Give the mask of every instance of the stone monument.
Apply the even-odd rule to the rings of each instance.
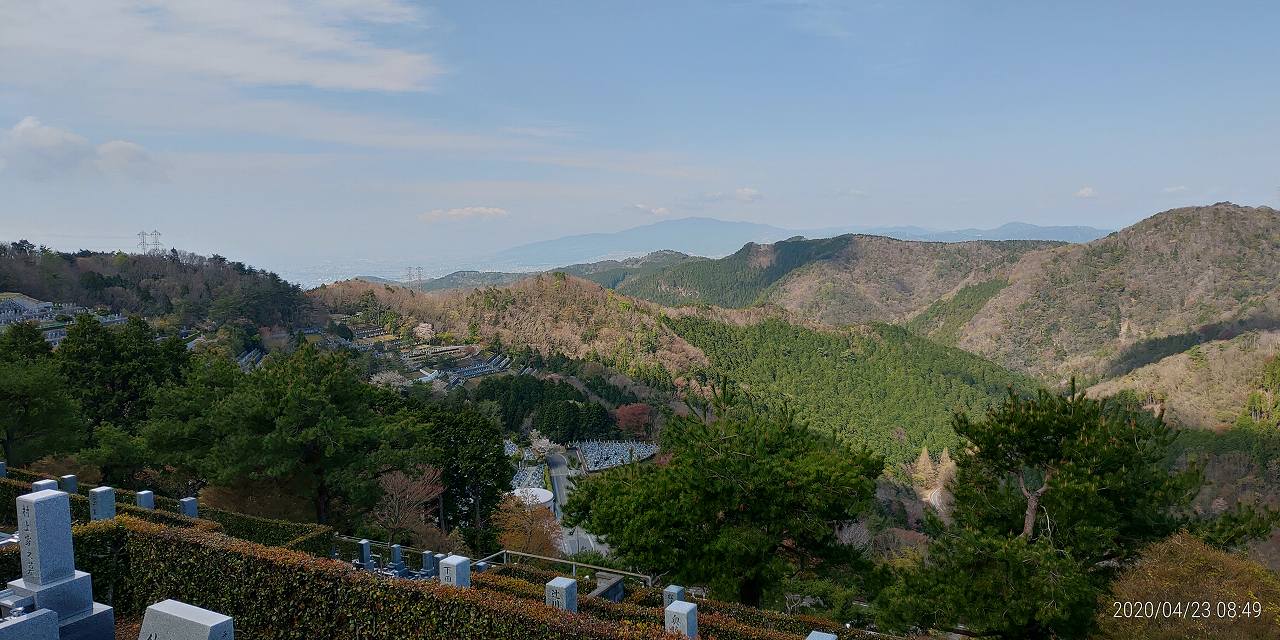
[[[463,556],[451,555],[439,562],[439,569],[440,583],[463,588],[470,587],[470,560]]]
[[[835,634],[817,631],[812,631],[806,638],[806,640],[838,640],[838,638]]]
[[[44,490],[59,490],[58,484],[57,480],[48,479],[37,481],[32,483],[32,492],[36,492]]]
[[[234,640],[233,618],[175,600],[169,599],[150,606],[146,609],[138,640]]]
[[[114,518],[116,514],[115,492],[113,488],[109,487],[96,487],[90,491],[90,520],[102,520]]]
[[[70,494],[76,494],[78,491],[78,479],[76,475],[68,474],[59,477],[59,489]]]
[[[696,604],[677,600],[665,608],[665,631],[676,633],[689,638],[697,637],[697,609]]]
[[[180,500],[181,514],[191,518],[198,518],[198,507],[196,497],[188,497]]]
[[[151,510],[155,508],[154,494],[150,489],[136,492],[136,505],[141,508]]]
[[[112,608],[92,601],[92,585],[90,574],[75,569],[72,541],[69,495],[64,492],[53,490],[44,490],[17,497],[17,505],[22,577],[7,584],[17,597],[31,597],[35,609],[49,609],[58,616],[59,637],[63,640],[112,640],[114,636],[114,613]]]
[[[686,600],[686,590],[683,586],[675,585],[668,585],[663,591],[663,604],[664,608],[668,606],[674,602]]]
[[[575,613],[577,612],[577,581],[570,578],[564,577],[557,577],[546,583],[545,588],[545,594],[546,604],[553,607]]]

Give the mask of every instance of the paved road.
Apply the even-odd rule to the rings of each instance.
[[[548,454],[546,459],[551,480],[553,493],[557,507],[556,511],[558,518],[562,517],[562,507],[566,504],[573,485],[570,469],[565,455],[556,453]],[[563,548],[566,553],[573,554],[581,550],[596,550],[607,551],[607,547],[598,541],[595,536],[578,527],[562,528]]]

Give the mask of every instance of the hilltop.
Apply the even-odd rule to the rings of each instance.
[[[1072,375],[1090,378],[1119,375],[1205,341],[1231,337],[1249,329],[1276,328],[1280,299],[1280,212],[1270,208],[1220,204],[1169,210],[1089,244],[1065,246],[1028,253],[1007,274],[1009,285],[1000,289],[957,331],[957,345],[1011,367],[1061,381]]]
[[[938,299],[966,285],[1004,276],[1024,253],[1058,245],[1037,241],[981,241],[954,243],[904,241],[880,236],[848,235],[824,239],[792,239],[770,244],[748,244],[732,255],[721,259],[683,264],[622,284],[620,292],[666,304],[706,303],[729,307],[744,307],[757,304],[771,304],[827,324],[900,321],[919,313]]]
[[[615,288],[632,278],[653,273],[678,264],[703,259],[676,251],[664,250],[653,252],[647,255],[619,260],[605,260],[596,262],[575,264],[557,268],[550,271],[559,271],[595,282],[609,288]],[[402,283],[371,277],[361,277],[357,279],[386,284],[400,284],[426,292],[456,289],[474,289],[489,286],[501,286],[534,276],[536,272],[457,271],[441,277],[419,281]]]

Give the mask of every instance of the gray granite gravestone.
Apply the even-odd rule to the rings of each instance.
[[[838,637],[834,634],[817,631],[812,631],[806,638],[806,640],[838,640]]]
[[[59,477],[59,489],[70,494],[76,494],[78,491],[78,477],[72,474],[64,475]]]
[[[196,498],[192,497],[180,499],[181,514],[191,518],[198,518],[198,507]]]
[[[140,632],[139,640],[233,640],[234,636],[233,618],[175,600],[169,599],[149,606],[146,610]]]
[[[677,601],[672,603],[665,608],[665,631],[676,633],[689,638],[697,637],[697,609],[696,604],[682,601]]]
[[[359,564],[362,569],[368,570],[372,570],[373,565],[372,560],[371,543],[368,539],[363,539],[358,542],[359,552]]]
[[[0,461],[0,477],[7,477],[7,465],[5,461]]]
[[[434,573],[436,569],[436,558],[433,552],[428,550],[422,553],[422,571]]]
[[[439,562],[439,569],[440,583],[463,588],[470,587],[470,560],[463,556],[451,555]]]
[[[486,561],[481,561],[476,563],[474,568],[476,573],[482,573],[488,570],[492,566]]]
[[[58,484],[57,480],[47,479],[45,480],[40,480],[32,483],[32,493],[45,490],[59,490]]]
[[[663,602],[664,608],[674,602],[686,600],[686,591],[683,586],[675,585],[668,585],[663,591]]]
[[[59,640],[58,615],[49,609],[40,609],[33,612],[0,620],[0,640]]]
[[[91,576],[74,568],[69,495],[52,489],[19,496],[16,500],[19,524],[20,556],[22,577],[7,584],[17,597],[31,597],[36,609],[49,609],[58,616],[59,635],[62,640],[111,640],[114,636],[114,613],[112,608],[92,601]]]
[[[154,493],[150,489],[136,492],[136,505],[141,508],[151,510],[155,509]]]
[[[577,612],[577,581],[570,578],[558,577],[546,583],[545,588],[545,594],[546,604],[553,607],[575,613]]]
[[[113,488],[109,487],[96,487],[90,491],[90,519],[95,521],[114,518],[116,514],[115,492]]]

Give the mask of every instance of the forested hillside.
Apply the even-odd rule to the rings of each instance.
[[[811,427],[833,433],[852,445],[864,445],[885,457],[892,465],[913,460],[924,446],[932,451],[955,450],[960,442],[950,423],[955,411],[977,415],[1007,394],[1010,387],[1024,393],[1037,387],[1035,382],[961,350],[944,347],[918,337],[901,328],[880,324],[827,333],[773,319],[741,327],[692,315],[667,321],[674,331],[707,354],[712,370],[741,384],[756,395],[775,404],[789,403]]]
[[[1118,375],[1209,340],[1229,338],[1249,329],[1272,329],[1280,324],[1280,212],[1270,208],[1219,204],[1166,211],[1094,242],[1032,253],[1020,260],[1007,279],[1011,282],[987,303],[961,331],[957,345],[1011,367],[1059,381],[1074,375],[1093,377]]]
[[[25,241],[0,246],[0,291],[16,291],[46,301],[75,303],[89,307],[103,305],[122,313],[154,317],[178,325],[199,323],[207,319],[219,323],[247,320],[257,326],[296,326],[312,323],[314,311],[299,287],[283,280],[275,274],[216,256],[206,257],[175,251],[163,254],[136,254],[89,252],[66,253],[35,247]]]
[[[704,259],[674,251],[663,250],[643,256],[619,260],[610,260],[570,265],[552,270],[562,272],[595,282],[607,288],[616,288],[629,279],[657,272],[677,264]],[[537,275],[533,273],[487,271],[458,271],[441,277],[408,283],[404,285],[426,292],[456,289],[473,289],[489,286],[500,286]],[[377,282],[369,278],[361,278]]]
[[[878,236],[850,235],[818,240],[794,239],[767,245],[749,245],[724,259],[684,264],[622,284],[619,291],[666,304],[706,303],[730,307],[742,307],[758,303],[770,303],[828,324],[903,321],[964,286],[1002,277],[1023,253],[1059,244],[1031,241],[936,243],[902,241]]]

